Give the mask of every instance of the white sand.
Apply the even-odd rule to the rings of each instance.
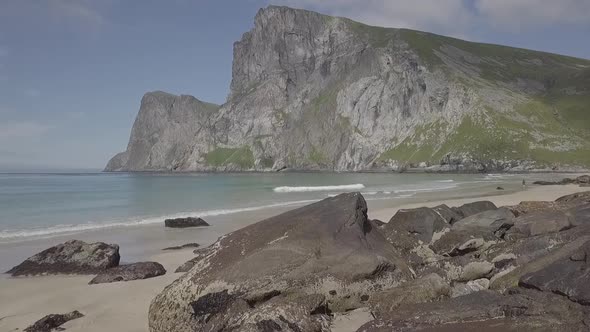
[[[144,280],[95,285],[87,285],[92,276],[48,276],[44,277],[0,278],[0,331],[15,331],[23,329],[45,315],[52,313],[64,313],[75,310],[81,311],[85,316],[62,325],[68,332],[147,331],[147,315],[150,302],[162,289],[181,274],[172,273],[180,264],[193,257],[192,249],[158,254],[149,258],[163,264],[168,272],[165,276]],[[369,212],[370,217],[387,221],[398,209],[422,206],[433,206],[443,203],[453,206],[484,199],[492,201],[497,205],[514,205],[522,201],[539,200],[550,201],[564,195],[589,189],[571,185],[567,186],[533,187],[525,191],[510,194],[485,197],[434,201],[390,207]],[[348,315],[338,316],[334,323],[334,331],[353,331],[366,321],[372,319],[366,311],[360,310]]]

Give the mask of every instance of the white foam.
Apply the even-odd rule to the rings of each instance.
[[[222,209],[202,211],[186,212],[169,215],[131,220],[115,221],[97,223],[91,222],[73,225],[57,225],[44,228],[28,229],[4,230],[0,231],[0,239],[14,239],[32,237],[41,237],[56,236],[62,234],[73,233],[112,228],[130,227],[154,224],[163,223],[164,219],[175,218],[190,216],[206,217],[232,214],[237,213],[255,211],[271,208],[305,204],[315,202],[318,200],[302,200],[298,201],[293,201],[257,206],[232,209]]]
[[[448,186],[434,187],[421,188],[405,189],[399,189],[394,191],[394,193],[399,194],[399,193],[418,192],[429,192],[438,191],[456,188],[458,186],[456,185],[446,185]]]
[[[379,192],[375,191],[370,191],[372,192],[362,192],[361,194],[365,196],[366,195],[375,195]]]
[[[306,192],[329,191],[347,191],[360,190],[366,187],[362,184],[352,184],[348,185],[344,185],[324,186],[284,186],[273,188],[274,192],[282,193],[299,192]]]
[[[451,183],[455,181],[451,179],[446,179],[448,180],[438,180],[434,182],[441,183]]]

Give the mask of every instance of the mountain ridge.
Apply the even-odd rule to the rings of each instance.
[[[223,105],[206,104],[193,97],[149,93],[144,96],[126,151],[114,157],[104,170],[111,171],[256,171],[284,169],[350,171],[375,170],[399,170],[409,166],[433,166],[431,170],[502,171],[548,168],[588,167],[590,158],[584,151],[590,150],[590,123],[586,116],[590,103],[590,60],[491,44],[475,43],[414,30],[373,27],[347,19],[286,7],[270,6],[256,13],[254,27],[235,42],[229,98]]]

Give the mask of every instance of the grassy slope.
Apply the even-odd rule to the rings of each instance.
[[[590,166],[590,61],[566,56],[496,45],[469,42],[453,38],[404,29],[387,29],[350,22],[351,29],[365,38],[375,47],[386,47],[392,38],[401,38],[418,54],[423,64],[433,70],[441,69],[454,79],[466,85],[479,86],[483,83],[489,88],[501,88],[521,80],[531,80],[539,83],[546,91],[536,94],[521,94],[530,101],[513,106],[513,113],[504,113],[496,110],[494,105],[484,105],[477,116],[464,118],[460,125],[449,129],[445,123],[435,123],[417,128],[414,135],[379,156],[381,160],[391,159],[406,162],[426,161],[436,163],[448,152],[467,152],[480,160],[529,159],[535,160],[541,165],[565,164]],[[459,75],[446,65],[440,55],[448,46],[460,49],[476,59],[455,58],[454,61],[467,62],[478,69],[480,77],[472,78]]]

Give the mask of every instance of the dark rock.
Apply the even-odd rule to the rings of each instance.
[[[581,184],[590,184],[590,175],[583,175],[576,178],[576,183]]]
[[[572,205],[578,205],[588,203],[590,203],[590,191],[588,191],[584,192],[576,193],[560,197],[554,202],[560,203],[564,203]]]
[[[496,205],[489,201],[475,201],[477,202],[468,203],[463,205],[459,207],[453,207],[452,209],[459,215],[463,218],[471,216],[485,211],[497,209]]]
[[[531,288],[563,295],[575,302],[585,305],[590,305],[590,241],[587,241],[581,248],[574,252],[568,257],[564,257],[545,267],[537,271],[526,274],[519,280],[519,285],[523,287]]]
[[[362,326],[358,331],[362,332],[417,331],[441,331],[445,332],[460,331],[529,331],[584,331],[589,327],[584,323],[589,312],[588,308],[567,300],[558,295],[523,289],[515,289],[503,295],[492,291],[484,290],[463,296],[453,298],[447,301],[424,303],[402,306]]]
[[[161,249],[165,251],[170,250],[179,250],[189,248],[198,248],[200,245],[197,243],[188,243],[183,245],[168,247],[163,249]]]
[[[366,202],[359,193],[350,193],[336,196],[256,223],[222,237],[208,249],[208,254],[197,259],[195,266],[164,290],[150,303],[149,322],[152,331],[189,330],[206,330],[213,326],[224,326],[223,330],[230,330],[231,326],[249,325],[252,321],[242,320],[256,315],[256,321],[271,319],[286,329],[291,324],[295,324],[305,332],[307,327],[322,325],[322,315],[311,314],[306,303],[294,300],[308,294],[319,294],[330,298],[329,310],[338,312],[363,306],[361,296],[370,295],[380,289],[390,288],[411,276],[410,270],[377,228],[367,218]],[[225,291],[228,304],[220,307],[216,313],[210,313],[209,322],[195,324],[195,316],[190,303],[208,294],[215,294]],[[266,301],[257,301],[253,309],[247,302],[253,298],[266,299],[264,294],[281,293]],[[335,290],[337,295],[330,295],[330,290]]]
[[[571,206],[570,204],[556,202],[546,201],[524,201],[516,205],[507,207],[513,212],[516,217],[535,212],[542,212],[561,211],[565,210]]]
[[[499,186],[495,189],[498,190],[504,190],[504,188]]]
[[[235,295],[229,294],[227,289],[220,292],[212,293],[207,294],[200,297],[195,301],[191,302],[190,305],[193,311],[193,314],[199,322],[203,323],[208,321],[211,316],[219,313],[227,309],[238,297]]]
[[[491,279],[490,289],[503,290],[508,289],[512,287],[516,287],[523,276],[539,271],[549,266],[554,263],[568,258],[580,250],[584,244],[590,240],[590,227],[586,226],[580,226],[569,230],[545,235],[521,239],[500,244],[488,251],[488,260],[497,261],[496,257],[504,257],[508,255],[515,257],[514,261],[503,271],[498,273]]]
[[[156,262],[140,262],[120,266],[108,269],[100,273],[88,283],[91,284],[109,283],[113,282],[137,280],[151,278],[163,275],[167,272],[162,265]]]
[[[462,219],[454,223],[449,231],[444,234],[430,246],[433,251],[439,254],[446,254],[454,256],[461,253],[460,247],[472,239],[480,238],[486,241],[499,239],[503,236],[505,231],[510,228],[513,224],[514,215],[509,209],[505,208],[485,211]]]
[[[402,209],[397,212],[383,228],[384,235],[389,238],[391,233],[403,232],[401,234],[409,234],[414,238],[424,243],[430,243],[433,237],[434,233],[441,231],[449,226],[444,218],[434,210],[426,207],[420,207],[422,208],[410,209]]]
[[[118,266],[120,258],[118,246],[113,244],[107,244],[100,242],[88,244],[82,241],[72,240],[45,250],[27,259],[7,272],[13,276],[49,274],[95,274],[107,269]]]
[[[84,317],[84,315],[78,311],[74,311],[64,314],[51,314],[44,317],[39,320],[32,325],[24,329],[24,332],[50,332],[57,329],[62,325],[67,322],[79,318]]]
[[[563,212],[559,211],[550,211],[548,212],[539,212],[527,214],[514,219],[514,226],[509,229],[505,234],[506,239],[513,239],[517,237],[529,237],[562,231],[574,227],[570,221],[570,217]]]
[[[174,228],[183,228],[194,227],[209,226],[209,224],[202,219],[200,218],[188,217],[186,218],[166,219],[165,222],[165,227]]]
[[[452,209],[445,204],[442,204],[432,208],[435,211],[440,214],[441,217],[446,220],[446,222],[452,225],[454,223],[462,218],[462,216],[457,213]]]

